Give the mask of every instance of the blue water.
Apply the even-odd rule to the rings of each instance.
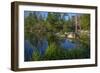
[[[26,61],[30,61],[32,57],[32,54],[34,49],[31,43],[27,40],[25,40],[24,43],[24,49],[25,47],[24,52],[24,60]]]
[[[32,46],[32,44],[27,40],[25,40],[24,45],[25,49],[24,52],[25,54],[24,55],[25,61],[30,61],[32,57],[32,55],[34,52],[36,48],[37,48],[41,56],[44,55],[45,52],[47,47],[48,47],[48,42],[45,38],[44,40],[38,42],[37,45],[38,46]],[[59,46],[64,49],[74,49],[76,46],[76,44],[71,42],[71,41],[67,39],[62,39],[64,40],[60,41],[60,45]]]
[[[44,55],[45,51],[48,46],[48,42],[45,38],[44,40],[41,40],[41,41],[37,43],[37,48],[41,56]]]
[[[70,40],[66,39],[62,40],[64,41],[60,41],[60,47],[61,47],[65,49],[72,49],[76,47],[76,44],[71,42]]]

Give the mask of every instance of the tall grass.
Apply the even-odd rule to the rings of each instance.
[[[32,55],[32,60],[35,61],[41,60],[41,57],[39,51],[36,49],[38,48],[36,48]]]
[[[44,56],[41,56],[38,51],[34,52],[33,57],[32,57],[34,61],[45,60],[56,60],[69,59],[80,59],[89,58],[90,56],[90,49],[88,48],[84,48],[83,46],[73,49],[69,49],[71,50],[61,48],[56,44],[55,43],[51,43],[46,50]]]

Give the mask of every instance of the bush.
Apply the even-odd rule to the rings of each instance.
[[[35,51],[34,51],[32,55],[32,59],[33,61],[37,61],[41,60],[40,54],[38,50],[37,50]]]
[[[51,43],[46,50],[45,54],[44,59],[49,60],[57,60],[62,58],[63,56],[63,50],[56,45],[58,44],[52,43]]]

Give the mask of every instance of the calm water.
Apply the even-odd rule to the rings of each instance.
[[[24,54],[25,52],[24,57],[26,62],[27,61],[31,60],[32,56],[32,54],[35,50],[35,46],[34,48],[31,43],[27,40],[25,40],[24,47],[25,47]],[[58,43],[60,43],[60,47],[64,49],[74,49],[76,46],[76,44],[71,42],[70,40],[66,39],[63,40]],[[41,42],[37,43],[37,47],[39,52],[41,55],[42,56],[45,52],[45,51],[48,46],[48,41],[46,40],[42,40],[44,41],[39,41]]]

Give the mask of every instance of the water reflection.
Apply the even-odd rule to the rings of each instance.
[[[33,46],[30,42],[29,40],[25,40],[24,47],[25,47],[24,54],[25,61],[30,61],[32,58],[32,54],[36,51],[34,50],[38,50],[38,51],[41,56],[44,55],[45,52],[48,47],[48,41],[45,39],[40,41],[37,43],[37,46]],[[76,43],[74,43],[68,39],[64,39],[59,41],[59,46],[64,49],[72,49],[76,48],[77,44],[76,46]]]

